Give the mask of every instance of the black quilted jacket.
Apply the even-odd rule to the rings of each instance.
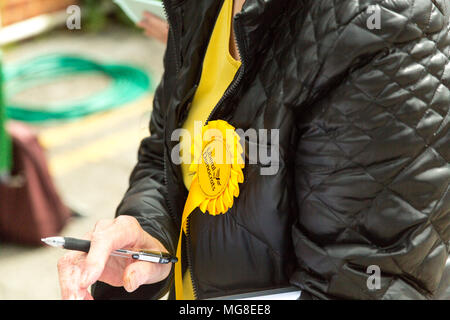
[[[450,31],[450,1],[439,0],[247,0],[242,11],[235,18],[236,37],[243,64],[231,85],[209,119],[224,119],[237,128],[280,129],[280,149],[279,170],[276,175],[262,176],[259,170],[268,163],[247,164],[239,198],[225,215],[213,216],[197,211],[191,214],[183,264],[191,269],[196,296],[200,299],[292,285],[299,286],[307,298],[332,299],[422,299],[448,298],[450,294],[450,262],[448,258],[450,233]],[[171,30],[164,61],[165,73],[156,92],[150,126],[151,135],[142,141],[138,163],[131,176],[130,187],[116,213],[136,216],[145,230],[161,241],[170,252],[175,253],[178,239],[182,209],[187,195],[179,168],[170,161],[171,150],[177,142],[170,142],[171,131],[182,124],[199,80],[203,57],[222,0],[164,0]],[[94,289],[95,298],[157,298],[173,284],[173,272],[167,280],[155,285],[144,286],[132,294],[99,283]],[[368,289],[368,266],[379,266],[381,273],[380,287],[373,290]],[[246,146],[259,142],[246,139]]]

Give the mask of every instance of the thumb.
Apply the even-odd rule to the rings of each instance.
[[[159,264],[140,261],[131,263],[127,266],[124,272],[123,279],[124,288],[129,292],[133,292],[142,285],[147,284],[155,283],[164,279],[161,278],[162,270],[162,265]]]

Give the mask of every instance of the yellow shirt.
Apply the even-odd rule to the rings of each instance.
[[[189,190],[193,178],[189,171],[190,162],[192,161],[190,153],[190,145],[194,138],[194,121],[201,121],[204,126],[210,114],[223,95],[233,79],[242,62],[233,58],[230,53],[229,47],[231,31],[231,23],[233,8],[233,0],[225,0],[215,24],[207,49],[204,59],[200,81],[194,97],[187,117],[184,123],[183,128],[189,131],[191,139],[182,139],[181,144],[182,151],[181,156],[183,160],[181,167],[185,186]],[[184,290],[183,295],[186,300],[194,299],[190,274],[188,269],[183,278],[183,286]]]
[[[183,162],[181,166],[185,186],[189,190],[192,179],[192,175],[189,174],[189,164],[192,160],[190,156],[190,144],[194,137],[194,121],[201,121],[204,126],[209,115],[222,97],[235,75],[241,64],[241,62],[233,58],[230,53],[229,48],[233,2],[232,0],[225,0],[217,20],[204,58],[201,78],[190,108],[188,115],[184,123],[183,128],[189,131],[191,137],[191,141],[183,138],[181,143]]]

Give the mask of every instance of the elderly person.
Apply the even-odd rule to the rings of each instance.
[[[165,72],[155,95],[150,125],[151,135],[142,141],[137,164],[130,178],[130,186],[117,211],[116,220],[98,222],[91,234],[92,245],[89,253],[69,253],[58,262],[63,298],[93,298],[87,289],[97,281],[92,294],[96,298],[129,298],[156,299],[173,290],[177,274],[181,274],[182,282],[176,281],[175,290],[177,299],[202,299],[293,285],[302,290],[302,299],[430,299],[448,297],[450,276],[447,266],[450,234],[450,73],[448,69],[450,56],[449,7],[447,0],[339,0],[221,0],[164,0],[169,22],[168,44],[164,60]],[[219,119],[237,130],[267,130],[277,132],[277,139],[243,138],[245,167],[232,203],[216,214],[218,206],[198,205],[185,220],[183,213],[196,180],[188,171],[189,163],[180,163],[173,156],[176,143],[171,139],[174,130],[182,128],[192,133],[195,120],[207,125]],[[174,266],[131,261],[108,256],[111,251],[120,248],[145,248],[176,254],[181,249],[181,260]],[[277,171],[263,175],[262,170],[274,163],[253,162],[249,152],[253,146],[265,149],[275,147]]]

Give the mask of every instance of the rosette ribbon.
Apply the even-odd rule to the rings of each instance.
[[[183,231],[186,235],[186,228],[188,217],[197,207],[204,213],[208,212],[211,215],[225,214],[233,205],[235,197],[239,197],[239,183],[243,183],[244,179],[243,173],[244,163],[242,156],[243,150],[240,142],[240,138],[237,134],[234,127],[222,120],[209,121],[208,124],[202,127],[202,135],[194,137],[194,141],[191,146],[191,153],[193,156],[193,161],[188,170],[194,175],[192,181],[182,215],[182,221],[176,255],[179,261],[175,266],[175,281],[176,299],[179,300],[183,299],[183,289],[181,255],[181,247]]]

